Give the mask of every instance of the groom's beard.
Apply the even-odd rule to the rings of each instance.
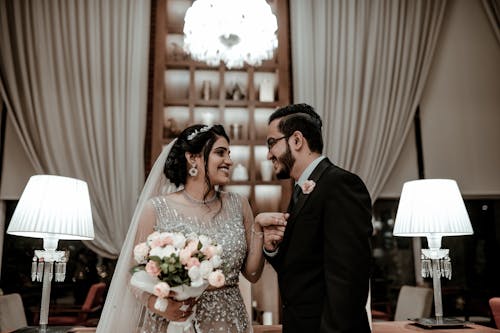
[[[295,158],[292,156],[291,151],[288,144],[285,152],[281,156],[277,157],[278,162],[281,164],[281,168],[275,176],[279,179],[289,179],[291,170],[295,162]]]

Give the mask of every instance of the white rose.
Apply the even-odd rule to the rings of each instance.
[[[141,264],[146,262],[146,258],[148,254],[149,250],[149,247],[145,244],[147,243],[140,243],[134,247],[134,258],[137,263]]]
[[[158,282],[154,287],[154,295],[158,297],[165,298],[169,295],[170,290],[170,286],[165,282]]]
[[[201,275],[200,272],[200,268],[197,266],[192,266],[188,271],[188,276],[190,277],[191,281],[191,286],[196,287],[200,286],[203,284],[203,280]]]
[[[198,237],[195,233],[191,233],[187,235],[186,238],[188,240],[193,240],[197,242],[198,242]]]
[[[199,266],[192,266],[188,271],[188,276],[189,276],[191,280],[198,280],[201,276]]]
[[[202,261],[199,267],[200,273],[202,277],[202,278],[207,279],[209,274],[213,271],[213,267],[211,262],[208,260],[204,260],[206,261]]]
[[[179,249],[181,249],[185,247],[186,239],[183,234],[177,233],[175,233],[172,235],[173,239],[173,246]]]
[[[147,245],[149,245],[150,246],[152,241],[156,239],[160,236],[160,233],[156,231],[152,233],[147,237]]]
[[[170,232],[161,232],[160,235],[160,237],[165,238],[169,237],[173,237],[173,234]]]
[[[223,250],[221,245],[219,244],[217,244],[216,247],[215,255],[216,254],[220,256],[222,254],[222,250]]]
[[[166,257],[170,257],[172,253],[173,254],[178,255],[178,251],[179,252],[173,245],[167,245],[165,248],[164,252],[164,256]]]
[[[222,260],[220,256],[218,255],[214,255],[210,260],[211,263],[213,268],[217,268],[222,264]]]
[[[204,235],[200,235],[199,238],[199,240],[202,244],[202,248],[203,248],[207,246],[211,245],[211,239],[208,237]]]
[[[177,255],[178,255],[178,250],[176,250],[172,245],[168,245],[164,247],[156,247],[152,249],[151,248],[150,255],[153,256],[157,256],[161,258],[168,257],[173,253]]]
[[[162,249],[164,248],[160,247],[154,247],[156,248],[152,248],[150,252],[150,256],[157,256],[161,258],[162,256]]]

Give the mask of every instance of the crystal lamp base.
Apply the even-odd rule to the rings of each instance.
[[[454,318],[442,318],[438,319],[433,317],[434,318],[424,318],[410,319],[414,324],[420,327],[430,329],[437,329],[442,328],[440,329],[464,328],[468,322]]]

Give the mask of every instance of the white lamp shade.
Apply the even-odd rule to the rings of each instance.
[[[87,183],[77,179],[51,175],[37,175],[30,178],[24,190],[8,227],[7,233],[20,236],[39,238],[51,238],[75,240],[89,240],[94,238],[90,200]]]
[[[439,236],[456,236],[473,234],[473,230],[461,195],[457,184],[454,180],[444,179],[425,179],[406,182],[403,187],[396,217],[393,233],[394,236],[399,236],[420,237],[432,235]]]

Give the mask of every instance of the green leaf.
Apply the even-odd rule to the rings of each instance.
[[[145,265],[137,265],[139,266],[135,266],[131,268],[130,273],[132,274],[142,270],[143,272],[145,269]]]
[[[150,256],[149,259],[156,262],[159,266],[162,261],[160,257],[158,256]]]

